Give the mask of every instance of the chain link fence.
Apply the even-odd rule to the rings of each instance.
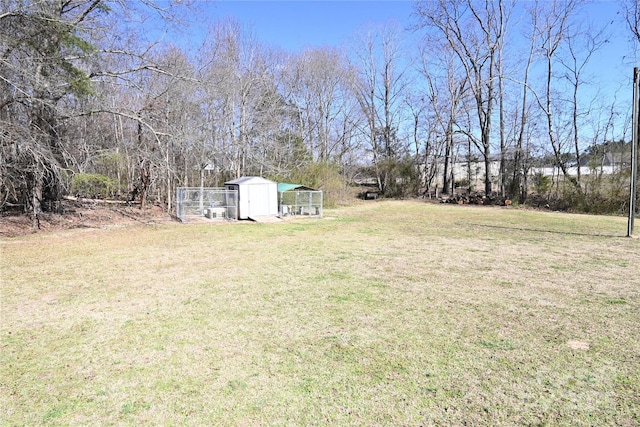
[[[323,191],[292,190],[279,193],[279,216],[298,215],[322,217],[323,209]]]
[[[237,190],[231,190],[222,188],[181,187],[177,189],[176,200],[176,216],[183,222],[188,222],[204,218],[212,220],[237,220],[237,207],[238,197]]]

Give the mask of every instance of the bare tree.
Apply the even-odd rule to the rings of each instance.
[[[571,18],[578,4],[577,0],[564,1],[554,0],[550,2],[537,3],[531,10],[537,38],[540,42],[540,49],[545,65],[544,96],[538,96],[535,91],[536,99],[546,118],[547,132],[550,144],[557,163],[565,178],[580,192],[580,182],[569,174],[566,155],[564,156],[564,144],[556,129],[555,115],[557,111],[553,94],[554,80],[554,67],[557,56],[562,45],[566,40],[571,22]]]
[[[603,30],[596,30],[588,23],[582,30],[574,33],[568,33],[566,37],[566,54],[558,58],[565,71],[563,78],[570,84],[571,92],[569,103],[571,107],[571,122],[574,152],[577,171],[577,181],[581,184],[581,153],[583,149],[580,129],[583,127],[582,119],[591,115],[590,105],[581,105],[581,101],[584,97],[579,96],[585,86],[589,84],[589,79],[586,75],[586,68],[593,55],[607,43]]]
[[[421,51],[421,58],[418,71],[426,79],[426,95],[431,107],[435,122],[439,128],[436,139],[440,144],[436,143],[435,152],[439,152],[442,145],[444,149],[442,163],[443,161],[443,192],[448,194],[453,184],[453,158],[455,139],[458,127],[461,110],[465,105],[465,98],[468,88],[468,78],[455,61],[454,54],[446,43],[442,44],[437,40],[431,40],[432,45],[426,44]]]
[[[244,29],[234,20],[216,24],[212,29],[210,38],[203,49],[203,62],[202,71],[209,131],[212,145],[216,155],[210,161],[223,177],[238,177],[249,172],[258,173],[260,169],[260,164],[264,159],[264,138],[278,126],[277,122],[267,118],[272,114],[277,116],[283,107],[281,98],[278,94],[270,51],[258,43],[252,33]],[[263,128],[268,124],[269,129]]]
[[[323,48],[307,50],[293,57],[289,65],[287,87],[285,94],[288,103],[296,108],[298,112],[300,132],[305,144],[312,155],[314,161],[327,162],[339,154],[341,141],[349,130],[344,128],[346,116],[350,114],[351,107],[349,103],[349,86],[351,79],[351,72],[342,54],[337,49]]]
[[[629,30],[637,43],[640,43],[640,5],[637,0],[621,0],[622,9],[624,18]]]
[[[464,68],[469,80],[469,88],[474,98],[479,136],[470,131],[468,136],[480,150],[485,164],[485,194],[492,194],[491,167],[491,140],[492,122],[496,97],[496,83],[498,75],[497,63],[499,59],[498,55],[504,42],[505,16],[503,0],[478,2],[471,0],[438,0],[417,2],[416,9],[421,27],[435,31],[451,47],[459,62]]]
[[[524,64],[525,64],[521,83],[521,101],[519,109],[519,119],[514,123],[515,141],[516,139],[513,162],[513,169],[511,183],[511,196],[518,194],[520,203],[524,203],[527,197],[528,162],[526,160],[530,152],[526,148],[526,137],[530,119],[530,108],[528,98],[531,66],[532,66],[538,42],[534,28],[534,24],[528,37],[529,41],[529,47]],[[531,17],[535,20],[538,16],[532,13]]]
[[[496,56],[496,69],[498,84],[497,94],[498,98],[499,116],[500,163],[499,170],[499,174],[500,190],[502,197],[505,197],[507,182],[506,164],[507,160],[506,120],[505,105],[507,95],[505,91],[505,82],[507,79],[505,68],[505,41],[507,38],[507,32],[508,24],[513,8],[513,2],[498,2],[499,18],[491,21],[490,21],[494,27],[493,33],[502,35],[497,39]]]
[[[400,60],[403,56],[401,35],[399,29],[392,25],[380,28],[370,28],[359,37],[353,52],[357,62],[355,66],[359,75],[355,84],[355,95],[364,118],[365,125],[363,132],[369,143],[377,176],[379,188],[383,193],[395,185],[395,170],[398,159],[402,157],[404,149],[399,133],[399,125],[402,119],[402,104],[407,83],[406,68]]]

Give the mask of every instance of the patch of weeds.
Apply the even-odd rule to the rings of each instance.
[[[496,284],[500,286],[509,288],[513,287],[513,283],[511,281],[503,280],[499,280]]]
[[[367,277],[366,280],[366,284],[369,286],[379,288],[388,288],[389,286],[387,282],[381,278],[375,277]]]
[[[348,260],[352,258],[354,254],[350,253],[341,253],[336,255],[335,261],[346,260]]]
[[[250,411],[253,412],[258,412],[263,410],[268,403],[269,402],[265,399],[263,398],[259,398],[250,403]]]
[[[133,415],[137,413],[142,410],[146,410],[150,409],[151,405],[147,403],[133,402],[127,402],[122,405],[121,410],[121,415]]]
[[[52,421],[57,418],[64,416],[67,411],[68,407],[68,405],[58,405],[51,408],[44,414],[43,418],[43,422],[48,422]]]
[[[352,300],[352,296],[350,295],[333,295],[329,297],[332,300],[336,302],[342,303],[343,302],[347,302]]]
[[[302,232],[306,231],[309,227],[308,225],[294,225],[296,226],[291,226],[287,228],[287,231],[294,232]]]
[[[306,378],[303,378],[300,387],[305,393],[309,393],[313,392],[316,387],[316,382],[315,378],[308,377],[304,377]]]
[[[364,234],[371,235],[378,235],[383,234],[382,230],[380,228],[370,227],[366,227],[368,228],[364,228],[360,231]]]
[[[640,378],[640,374],[634,375],[636,376],[628,375],[624,375],[620,374],[616,376],[616,382],[622,386],[624,388],[626,388],[633,389],[638,387],[638,381]]]
[[[443,392],[445,397],[449,400],[456,400],[465,397],[465,391],[459,388],[456,388],[450,387],[448,388],[443,388],[442,391]]]
[[[618,305],[627,304],[627,302],[625,299],[621,298],[607,298],[606,301],[606,303],[614,305]]]
[[[333,219],[337,221],[337,222],[342,223],[348,224],[362,222],[366,222],[367,220],[366,218],[356,217],[341,217]]]
[[[489,349],[500,350],[511,350],[515,349],[515,344],[511,340],[505,339],[491,339],[489,340],[483,340],[479,341],[479,345]]]
[[[353,346],[351,342],[344,337],[335,335],[334,335],[323,338],[325,345],[325,355],[332,360],[341,362],[350,363],[358,360],[359,351]]]
[[[332,301],[339,303],[353,302],[357,303],[366,304],[370,304],[375,303],[375,299],[371,293],[365,290],[355,290],[353,291],[344,293],[336,295],[330,295],[329,298]]]
[[[472,253],[487,253],[491,252],[489,250],[474,248],[469,248],[465,251]]]
[[[245,390],[248,386],[248,385],[245,381],[241,380],[230,380],[227,385],[227,390],[232,391]]]
[[[554,270],[561,272],[568,271],[573,271],[574,269],[574,267],[567,264],[559,264],[555,265],[550,265],[550,267]]]

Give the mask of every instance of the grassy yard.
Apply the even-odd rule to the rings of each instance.
[[[626,219],[491,208],[388,201],[326,211],[324,220],[293,220],[277,224],[163,225],[108,229],[82,229],[1,240],[0,425],[218,425],[222,426],[379,425],[572,425],[640,425],[640,240],[625,238]]]

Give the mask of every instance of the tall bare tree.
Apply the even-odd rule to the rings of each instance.
[[[469,87],[474,99],[478,135],[474,132],[469,132],[468,136],[480,150],[485,163],[485,194],[492,194],[491,169],[491,137],[494,108],[497,97],[496,84],[498,80],[498,70],[499,52],[504,42],[505,12],[503,0],[476,2],[472,0],[438,0],[436,1],[421,1],[417,3],[416,8],[420,26],[436,33],[451,47],[459,62],[464,68],[469,80]]]
[[[275,138],[279,127],[277,117],[286,114],[282,98],[278,92],[276,70],[278,62],[274,62],[277,56],[258,42],[253,34],[231,19],[214,26],[203,50],[203,60],[202,72],[204,84],[205,101],[210,135],[215,154],[210,161],[224,178],[237,177],[249,173],[259,173],[264,170],[265,153],[264,148],[271,142],[267,139]]]
[[[566,35],[566,45],[565,54],[559,57],[559,62],[564,70],[562,76],[569,84],[571,94],[569,98],[569,103],[571,110],[572,144],[575,157],[578,183],[582,182],[581,152],[585,149],[581,130],[584,126],[584,118],[588,118],[591,113],[591,108],[595,106],[591,100],[585,99],[585,96],[580,96],[585,87],[589,85],[591,80],[587,74],[587,66],[595,53],[607,43],[603,30],[594,29],[591,23],[584,23],[579,31],[571,32]]]
[[[519,118],[514,122],[515,146],[513,164],[513,169],[511,183],[511,188],[509,192],[511,197],[518,195],[519,203],[524,203],[527,197],[528,164],[527,160],[529,153],[526,147],[526,141],[527,131],[530,121],[530,107],[528,98],[530,81],[530,74],[536,50],[537,41],[536,32],[532,29],[529,35],[529,48],[524,62],[523,74],[521,84],[521,93],[519,111]]]
[[[404,55],[401,33],[397,26],[390,24],[384,27],[367,29],[358,38],[353,50],[358,77],[355,83],[355,95],[364,118],[365,126],[363,132],[369,143],[376,172],[379,188],[383,192],[388,191],[395,183],[397,162],[404,154],[405,149],[400,134],[400,123],[403,119],[402,105],[407,84],[406,66],[401,60]]]
[[[443,145],[443,186],[442,191],[447,194],[450,192],[453,182],[453,163],[456,138],[456,134],[460,134],[458,127],[460,120],[461,110],[465,105],[465,100],[468,90],[468,77],[455,59],[455,55],[447,43],[442,43],[436,38],[422,47],[418,71],[426,82],[426,96],[431,106],[435,122],[438,126],[437,138],[442,144],[436,144],[436,148]]]
[[[340,154],[341,143],[350,129],[348,118],[351,114],[350,95],[349,91],[352,78],[351,71],[342,53],[335,49],[325,47],[305,50],[301,54],[293,56],[289,65],[287,86],[284,93],[288,103],[298,109],[299,127],[304,142],[314,161],[323,162],[328,162]]]
[[[578,5],[578,0],[570,0],[566,1],[554,0],[549,2],[537,2],[530,10],[533,16],[532,22],[535,26],[536,36],[540,43],[540,50],[543,58],[545,70],[544,87],[544,96],[539,96],[534,92],[537,101],[545,116],[548,137],[556,162],[566,179],[579,191],[581,190],[579,181],[569,173],[567,161],[565,154],[566,144],[556,128],[557,100],[554,96],[555,66],[560,49],[566,41],[570,29],[571,19]]]

